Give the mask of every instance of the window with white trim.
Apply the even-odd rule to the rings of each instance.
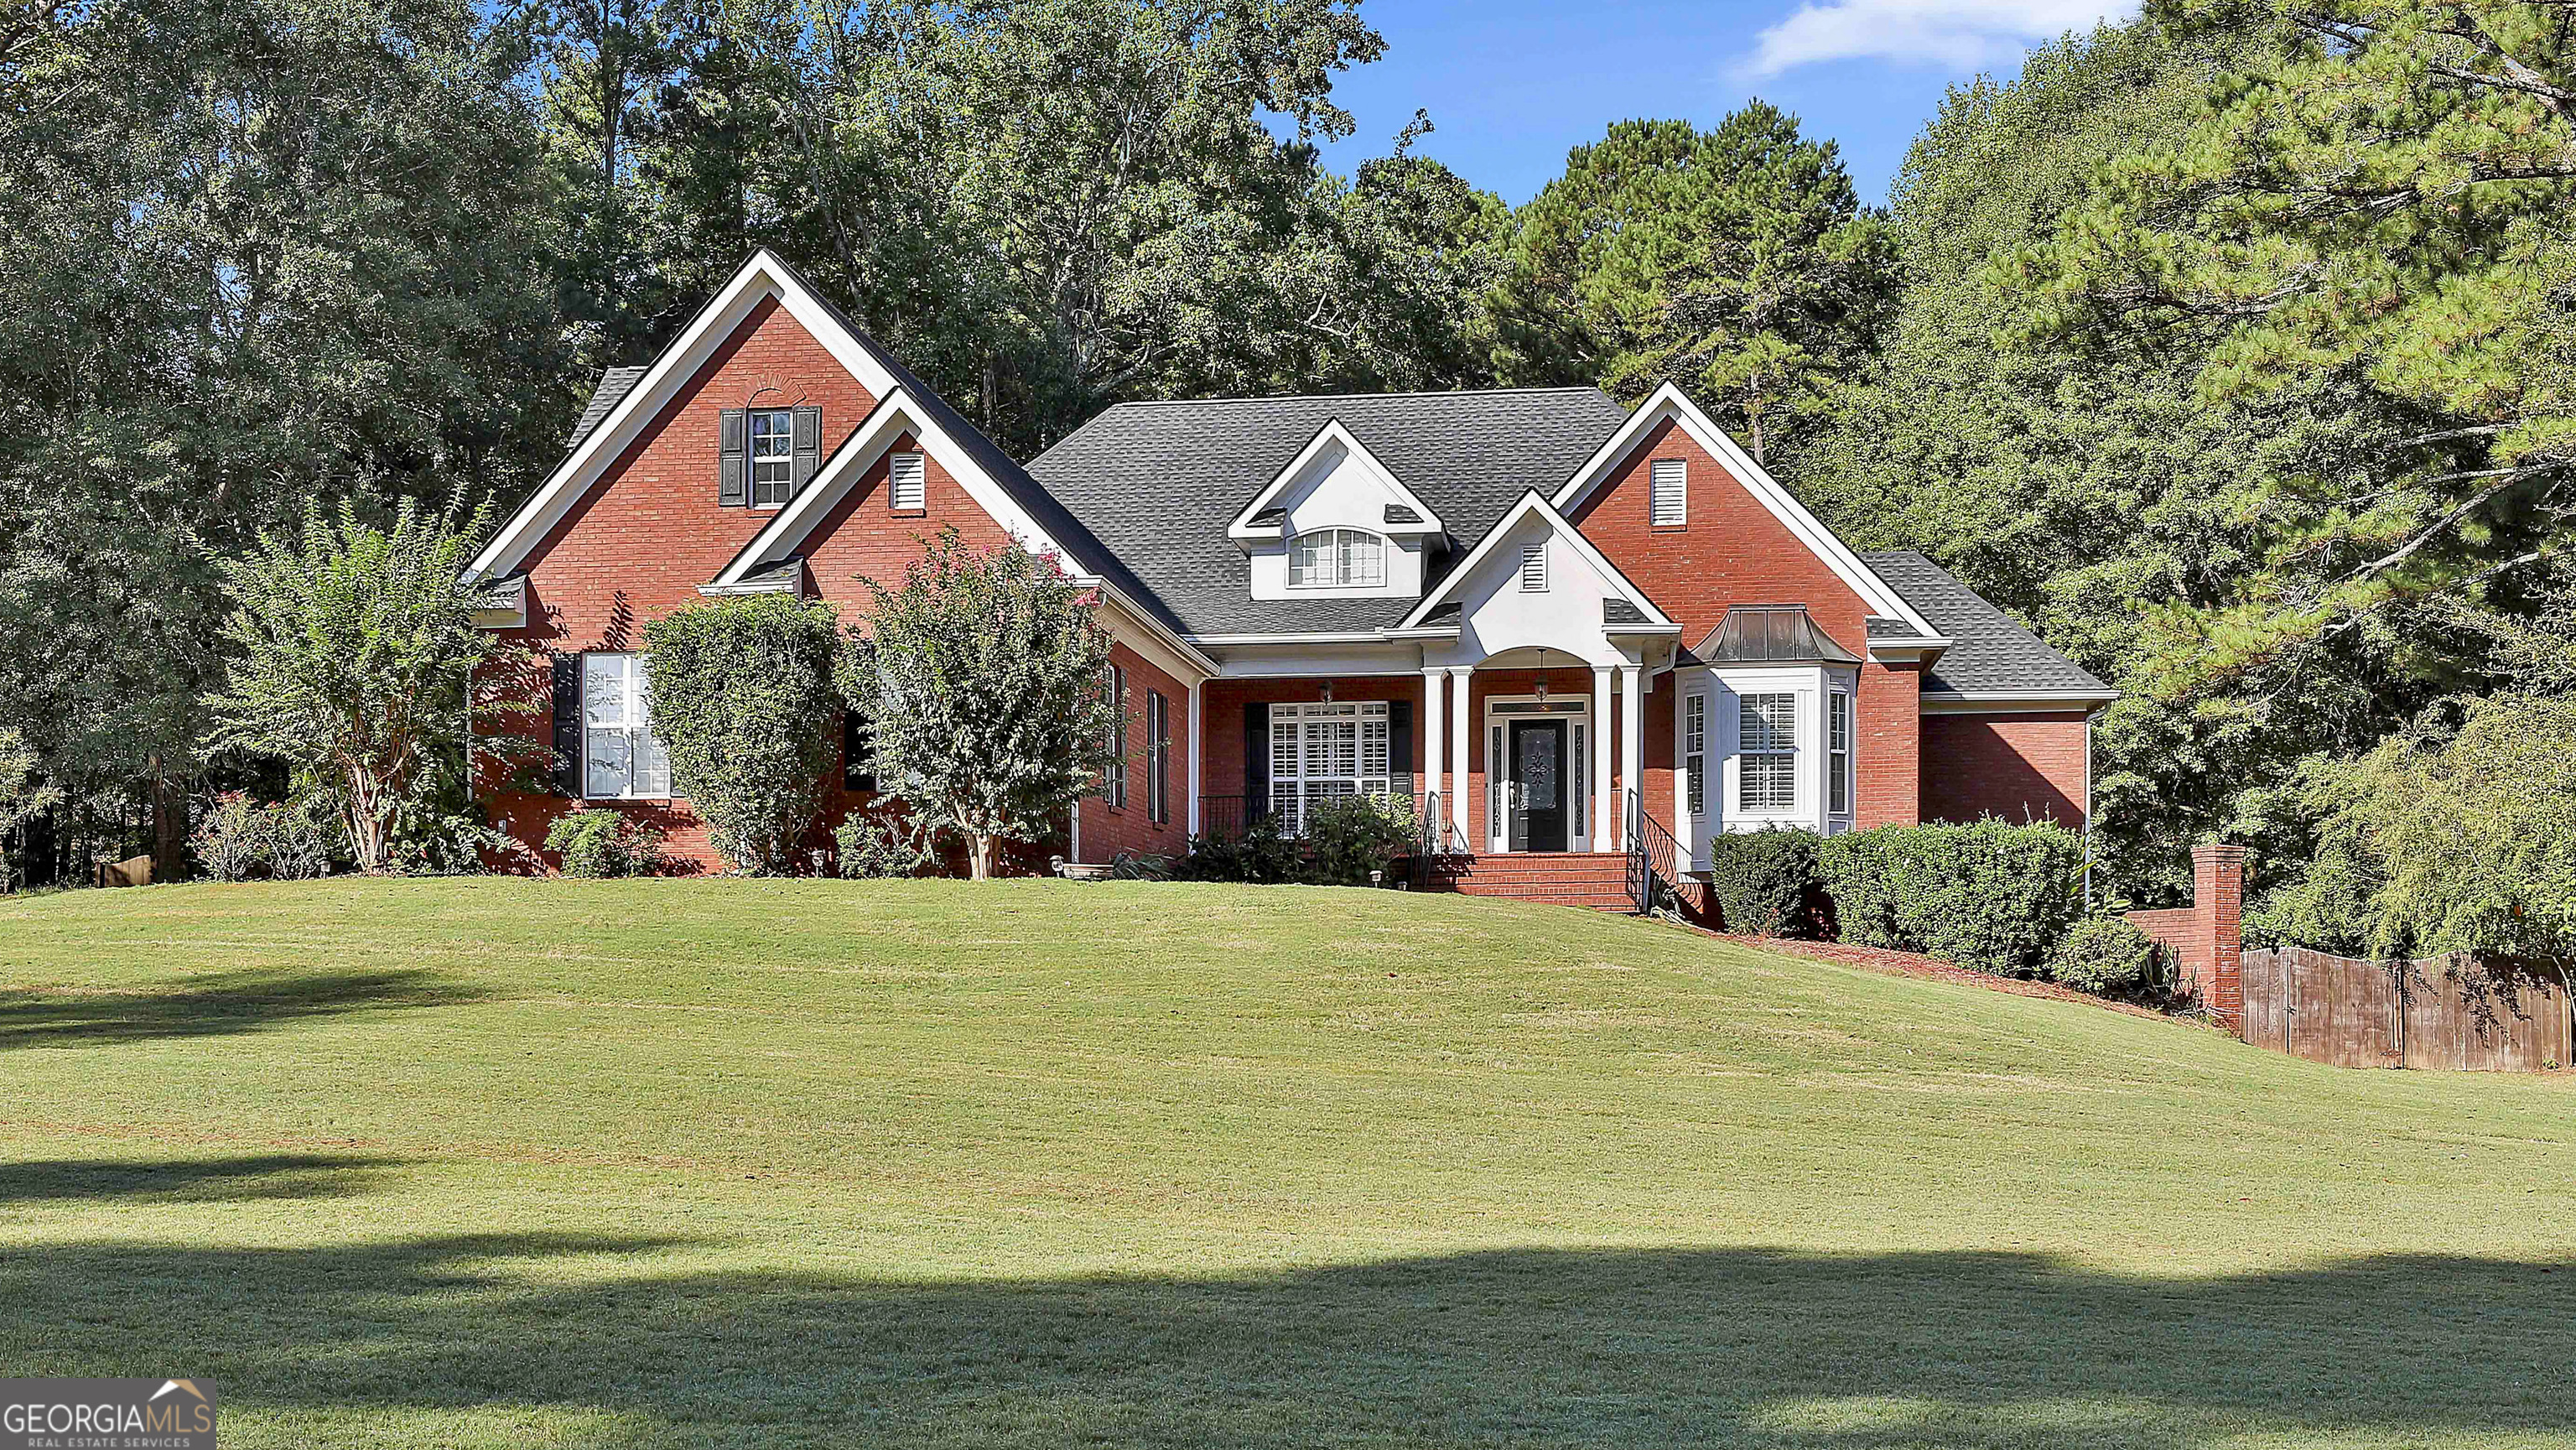
[[[1748,812],[1775,812],[1793,810],[1796,805],[1796,693],[1783,692],[1739,695],[1739,809]]]
[[[592,653],[583,655],[583,791],[591,799],[659,799],[671,796],[670,764],[667,749],[649,728],[648,667],[644,656],[624,653]]]
[[[1308,809],[1322,801],[1364,795],[1382,797],[1392,794],[1390,715],[1386,701],[1271,705],[1269,713],[1271,807],[1288,833],[1302,832]]]
[[[1123,809],[1128,803],[1128,761],[1127,674],[1123,667],[1112,664],[1110,681],[1114,720],[1109,745],[1112,758],[1104,777],[1104,795],[1106,803],[1111,809]]]
[[[1545,592],[1548,588],[1547,551],[1545,541],[1522,545],[1520,559],[1520,588],[1526,592]]]
[[[1147,694],[1148,770],[1148,818],[1155,823],[1168,823],[1171,819],[1169,796],[1169,763],[1171,740],[1169,699],[1159,691],[1149,690]]]
[[[793,491],[793,409],[751,410],[748,415],[749,431],[750,503],[756,507],[773,507],[787,504]]]
[[[1687,811],[1695,817],[1704,814],[1707,701],[1706,694],[1691,694],[1684,697],[1683,749],[1685,768],[1685,802]]]
[[[926,459],[921,453],[900,452],[889,455],[889,507],[898,511],[920,511],[926,508]]]
[[[1846,815],[1851,810],[1852,792],[1852,736],[1853,732],[1852,697],[1849,691],[1837,689],[1830,692],[1828,722],[1828,776],[1829,814]]]
[[[1681,526],[1687,522],[1687,462],[1678,458],[1653,461],[1650,467],[1650,525],[1657,527]]]
[[[1378,587],[1385,583],[1385,539],[1362,529],[1329,528],[1298,533],[1289,543],[1288,582],[1291,587]]]

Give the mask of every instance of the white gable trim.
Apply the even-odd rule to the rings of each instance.
[[[896,389],[892,375],[774,253],[764,248],[754,253],[650,366],[620,403],[591,431],[474,561],[468,574],[480,578],[498,577],[519,568],[545,535],[595,486],[606,467],[635,442],[649,423],[763,301],[774,297],[866,390],[881,400]],[[706,480],[711,506],[716,480]]]
[[[1338,444],[1397,502],[1414,511],[1423,521],[1416,524],[1389,524],[1380,519],[1355,522],[1372,531],[1390,535],[1437,535],[1445,530],[1437,515],[1352,435],[1338,418],[1329,419],[1297,455],[1257,493],[1229,526],[1228,538],[1240,541],[1279,539],[1285,532],[1280,524],[1253,525],[1252,518],[1271,506],[1327,446]]]
[[[1567,540],[1581,558],[1647,618],[1645,623],[1632,626],[1604,625],[1604,634],[1670,633],[1679,627],[1556,508],[1534,490],[1525,495],[1450,572],[1439,588],[1427,594],[1396,628],[1397,632],[1420,629],[1431,610],[1462,595],[1469,578],[1514,528],[1531,515],[1543,516],[1557,537]]]
[[[1861,598],[1873,614],[1906,622],[1927,639],[1942,638],[1936,629],[1691,402],[1675,385],[1668,383],[1657,389],[1552,498],[1557,509],[1569,514],[1581,506],[1654,426],[1669,418],[1679,425],[1705,450],[1722,462],[1747,491]]]

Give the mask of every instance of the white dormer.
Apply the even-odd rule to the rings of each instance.
[[[1314,598],[1415,598],[1421,595],[1426,551],[1445,527],[1436,514],[1359,443],[1338,420],[1329,421],[1288,465],[1255,495],[1229,527],[1228,536],[1250,555],[1250,597],[1267,600]]]

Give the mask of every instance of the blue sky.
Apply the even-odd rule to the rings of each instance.
[[[1806,135],[1838,140],[1865,201],[1879,201],[1908,144],[1950,85],[1983,70],[2009,75],[2030,43],[2133,11],[2133,4],[2083,0],[1364,0],[1360,12],[1389,42],[1385,59],[1343,74],[1334,94],[1359,120],[1355,136],[1326,150],[1327,163],[1340,172],[1386,150],[1417,107],[1429,109],[1436,131],[1419,145],[1473,183],[1520,204],[1560,171],[1568,147],[1599,137],[1614,120],[1647,115],[1712,123],[1751,96],[1761,96],[1799,116]]]

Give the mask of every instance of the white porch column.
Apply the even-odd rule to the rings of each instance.
[[[1187,834],[1194,837],[1201,834],[1201,766],[1203,730],[1202,707],[1204,682],[1188,686],[1186,700],[1187,722],[1187,765],[1186,772],[1188,797],[1186,805]]]
[[[1611,731],[1612,667],[1595,665],[1593,675],[1589,744],[1591,757],[1589,776],[1593,785],[1591,842],[1593,852],[1608,853],[1615,851],[1613,836],[1614,794],[1611,785],[1612,742]]]
[[[1672,753],[1675,794],[1672,827],[1681,857],[1678,868],[1686,873],[1696,869],[1696,828],[1688,799],[1685,713],[1690,696],[1677,666],[1668,677],[1674,693],[1672,715]]]
[[[1450,768],[1453,775],[1453,819],[1458,823],[1461,849],[1474,850],[1480,846],[1467,829],[1472,817],[1466,797],[1470,790],[1471,693],[1472,665],[1451,668]]]
[[[1643,799],[1642,738],[1642,668],[1638,664],[1623,667],[1621,681],[1621,777],[1623,794],[1633,791],[1641,804]],[[1622,828],[1623,834],[1628,826],[1623,815]]]
[[[1448,801],[1444,779],[1445,713],[1444,670],[1426,666],[1422,672],[1424,682],[1423,739],[1423,790],[1428,808],[1428,797],[1440,796],[1444,815],[1455,807]]]

